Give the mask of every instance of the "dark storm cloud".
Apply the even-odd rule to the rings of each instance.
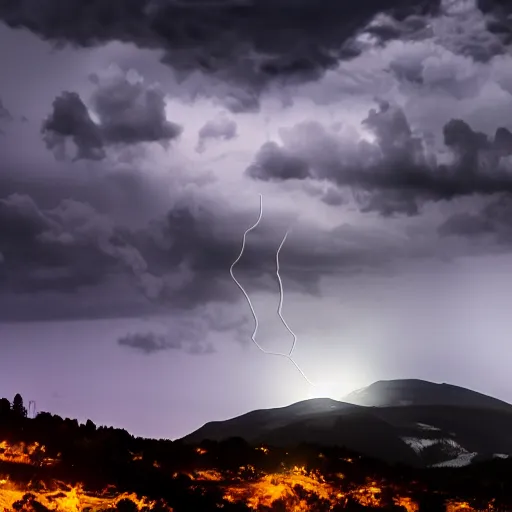
[[[232,300],[236,295],[236,288],[230,280],[228,270],[239,249],[239,241],[215,237],[215,213],[209,210],[194,214],[185,206],[179,207],[164,217],[155,219],[144,229],[134,230],[118,225],[108,216],[101,214],[90,205],[71,199],[63,200],[54,208],[41,208],[30,196],[14,193],[0,200],[0,246],[4,261],[0,271],[3,292],[12,291],[26,292],[43,291],[71,292],[83,287],[99,285],[107,281],[111,275],[124,274],[133,277],[133,285],[141,291],[146,298],[156,304],[173,304],[179,307],[192,308],[198,304],[219,300]]]
[[[497,242],[501,244],[508,244],[512,243],[512,194],[504,194],[492,200],[482,208],[469,212],[464,212],[455,214],[446,219],[439,227],[438,231],[441,236],[445,237],[449,236],[478,237],[490,235],[494,237]]]
[[[283,144],[265,143],[256,155],[253,163],[245,172],[254,179],[278,181],[309,178],[329,181],[342,188],[346,187],[352,190],[363,211],[375,210],[387,215],[398,212],[413,215],[418,213],[422,201],[447,199],[474,194],[492,194],[502,192],[512,192],[512,177],[505,167],[503,158],[512,155],[512,134],[507,128],[499,127],[493,137],[474,131],[465,121],[456,119],[450,121],[443,127],[443,143],[453,156],[453,163],[439,165],[435,154],[429,150],[430,143],[428,135],[414,134],[402,109],[381,101],[379,109],[372,109],[361,125],[376,137],[371,143],[365,140],[346,142],[337,133],[329,132],[317,122],[305,122],[281,133]]]
[[[2,298],[11,293],[32,294],[36,292],[58,294],[96,289],[108,294],[109,282],[127,281],[123,301],[131,293],[144,303],[153,304],[155,309],[171,307],[190,312],[201,305],[219,302],[232,303],[240,299],[240,293],[229,274],[229,268],[239,253],[243,233],[254,220],[253,211],[234,216],[226,205],[189,198],[178,203],[167,215],[155,218],[144,226],[136,229],[121,225],[89,204],[72,199],[63,200],[54,207],[43,207],[30,196],[15,193],[0,199],[0,249],[4,260],[0,267],[0,287]],[[399,255],[394,244],[374,234],[352,230],[346,229],[312,234],[309,228],[297,229],[287,242],[282,254],[282,266],[288,289],[317,294],[320,276],[372,268],[383,269]],[[289,221],[283,218],[265,218],[258,228],[258,236],[249,241],[243,256],[235,269],[236,277],[253,288],[275,292],[275,254]],[[224,324],[212,316],[205,331],[242,328],[232,323]],[[114,303],[112,312],[120,311]]]
[[[181,208],[177,207],[162,221],[153,225],[151,230],[144,231],[145,243],[141,241],[137,243],[150,264],[160,265],[164,264],[175,266],[185,261],[195,274],[187,291],[181,298],[181,304],[194,304],[223,297],[227,300],[239,298],[239,291],[229,276],[228,270],[239,253],[243,233],[255,220],[254,215],[237,215],[236,221],[228,211],[223,215],[215,214],[215,210],[204,206],[198,209],[193,209],[188,205]],[[393,260],[400,257],[392,240],[387,240],[375,232],[369,232],[344,225],[329,231],[315,231],[306,225],[296,227],[283,248],[281,255],[282,274],[287,280],[287,287],[314,295],[319,293],[318,282],[321,276],[349,273],[368,268],[383,270]],[[275,292],[276,252],[286,230],[290,224],[289,219],[273,218],[264,218],[257,228],[259,235],[257,241],[248,239],[243,256],[233,271],[239,280],[249,284],[252,288]]]
[[[196,147],[196,151],[203,152],[208,141],[211,140],[231,140],[237,136],[237,125],[235,121],[225,116],[218,116],[217,118],[207,121],[203,127],[198,131],[198,142]]]
[[[0,3],[0,19],[12,27],[26,28],[44,39],[60,44],[70,44],[86,47],[117,41],[132,43],[140,47],[163,51],[162,61],[185,75],[197,70],[257,93],[276,78],[297,81],[317,79],[326,69],[335,67],[339,60],[357,54],[357,48],[350,44],[354,35],[379,12],[388,11],[402,21],[410,15],[436,11],[440,0],[363,0],[356,2],[301,0],[208,1],[136,0],[93,1],[71,0],[64,2],[56,0],[8,0]]]
[[[118,339],[118,344],[124,346],[134,348],[148,354],[171,349],[181,349],[183,344],[181,340],[173,340],[164,335],[151,332],[141,333],[128,334]]]
[[[64,92],[54,100],[52,112],[44,121],[41,129],[46,146],[60,159],[64,158],[66,140],[71,138],[77,149],[75,160],[81,159],[100,160],[106,157],[105,148],[114,145],[127,145],[141,143],[158,142],[167,148],[170,141],[177,138],[182,133],[182,127],[166,119],[165,108],[165,96],[163,92],[153,87],[148,87],[141,81],[130,81],[127,76],[118,75],[103,82],[94,74],[93,81],[98,85],[91,98],[91,107],[98,118],[98,122],[93,121],[88,109],[78,94],[74,92]]]
[[[144,333],[138,333],[128,334],[118,339],[118,344],[124,346],[132,348],[147,354],[155,353],[166,350],[183,350],[188,353],[193,354],[206,354],[214,352],[214,347],[210,344],[202,344],[195,341],[191,342],[189,339],[180,337],[180,333],[174,333],[174,335],[166,334],[161,334],[153,332],[148,332]]]
[[[100,127],[92,120],[85,104],[77,93],[65,91],[54,100],[52,112],[43,122],[41,130],[45,144],[51,150],[59,160],[65,158],[66,141],[69,137],[76,146],[77,151],[74,160],[82,159],[99,160],[105,158],[104,143]]]
[[[63,164],[62,173],[52,174],[54,164],[51,158],[46,162],[42,162],[35,170],[30,166],[5,166],[5,170],[0,173],[0,200],[12,194],[29,195],[41,210],[50,210],[59,205],[63,198],[69,198],[81,203],[87,203],[100,212],[108,212],[131,223],[139,224],[162,213],[169,201],[169,194],[167,188],[162,186],[161,181],[154,179],[148,179],[148,174],[135,167],[133,161],[126,165],[116,166],[112,169],[109,165],[93,177],[88,173],[72,172],[73,163]]]
[[[496,31],[497,26],[506,23],[506,17],[496,9],[491,9],[492,13],[485,9],[481,10],[483,2],[460,0],[444,0],[442,8],[444,27],[441,42],[443,46],[454,53],[468,57],[475,61],[484,63],[488,62],[498,55],[507,53],[507,45],[511,42],[505,32]],[[500,0],[486,2],[496,8]]]
[[[135,276],[143,276],[146,268],[146,263],[136,248],[125,243],[122,229],[114,225],[108,217],[100,214],[89,205],[69,199],[62,201],[55,209],[43,210],[27,195],[13,194],[0,200],[0,243],[5,261],[1,278],[5,288],[21,291],[47,290],[68,291],[102,282],[108,274],[120,266],[129,269]]]
[[[37,291],[72,292],[87,287],[104,285],[112,276],[123,275],[130,277],[134,293],[139,292],[155,305],[168,304],[192,308],[198,303],[234,297],[234,291],[218,274],[212,276],[206,265],[195,265],[192,249],[179,251],[180,258],[170,258],[172,251],[162,253],[162,260],[155,259],[156,251],[147,245],[137,246],[141,233],[116,224],[111,218],[96,211],[92,206],[71,199],[63,200],[55,208],[43,209],[28,195],[14,194],[0,200],[0,245],[4,259],[0,274],[3,292],[23,292],[28,293]],[[211,234],[209,241],[215,252],[215,240]],[[151,260],[151,270],[143,250]]]
[[[510,15],[512,12],[512,5],[506,0],[478,0],[477,3],[480,10],[489,16],[487,23],[487,27],[490,32],[497,35],[504,43],[508,45],[512,43],[512,25]]]
[[[180,126],[167,120],[165,112],[166,101],[164,92],[156,87],[145,85],[141,79],[129,80],[129,77],[118,73],[110,79],[103,81],[98,77],[98,88],[94,91],[91,101],[93,109],[99,117],[101,129],[105,140],[109,143],[131,144],[143,142],[159,142],[165,144],[179,136],[183,130]]]
[[[299,157],[295,156],[285,148],[281,147],[275,142],[266,142],[260,149],[256,155],[254,163],[245,171],[252,178],[263,180],[271,180],[278,181],[292,179],[306,179],[309,175],[309,167],[307,162]]]
[[[345,199],[342,193],[337,189],[333,187],[329,187],[326,191],[324,191],[321,197],[322,201],[326,204],[333,206],[339,206],[345,203]]]
[[[111,275],[123,273],[132,277],[135,285],[147,298],[157,304],[174,303],[191,307],[199,302],[232,297],[234,291],[227,283],[227,269],[237,249],[231,244],[216,240],[213,234],[197,228],[202,219],[183,218],[183,214],[171,213],[168,218],[155,220],[144,230],[135,231],[119,225],[87,204],[72,199],[62,200],[55,208],[43,209],[29,196],[15,193],[0,199],[0,245],[4,260],[0,273],[3,291],[20,291],[25,292],[49,290],[64,292],[74,291],[82,287],[98,285],[105,282]]]
[[[118,338],[117,344],[127,346],[139,350],[147,354],[171,349],[182,350],[191,354],[206,354],[214,352],[214,347],[207,339],[210,333],[225,333],[230,331],[235,333],[235,337],[239,340],[246,339],[251,336],[248,328],[249,318],[230,307],[225,307],[218,303],[212,304],[200,305],[192,311],[181,311],[179,315],[168,320],[168,326],[164,332],[149,329],[127,334]]]
[[[231,112],[235,114],[244,113],[257,113],[260,109],[260,104],[258,95],[255,92],[239,88],[230,91],[226,94],[221,96],[218,101]]]

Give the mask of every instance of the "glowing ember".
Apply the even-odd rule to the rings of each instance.
[[[377,508],[381,506],[381,499],[377,496],[381,493],[381,489],[379,487],[375,486],[375,482],[371,482],[370,485],[363,487],[359,487],[355,492],[353,497],[362,505],[369,507],[375,507]]]
[[[470,506],[468,502],[463,502],[449,501],[446,506],[446,512],[477,512],[475,509]]]
[[[60,482],[55,482],[51,489],[47,488],[41,483],[23,488],[3,478],[0,482],[0,511],[20,510],[21,503],[33,500],[51,510],[58,512],[81,512],[87,509],[96,511],[115,508],[121,500],[128,499],[134,503],[138,510],[151,510],[156,503],[143,498],[139,498],[135,493],[125,493],[113,495],[111,489],[106,489],[102,492],[94,495],[85,491],[81,485],[72,487]],[[168,512],[172,512],[172,508],[167,508]]]
[[[132,460],[135,461],[139,461],[143,460],[143,455],[141,454],[134,454],[130,452],[130,453],[132,456]]]
[[[58,458],[56,459],[46,456],[46,447],[36,442],[31,444],[22,443],[16,444],[12,444],[5,440],[0,442],[0,461],[4,462],[8,462],[41,466],[53,466],[58,462]]]
[[[296,485],[309,494],[313,494],[320,499],[338,502],[344,495],[325,481],[321,475],[313,472],[309,473],[302,467],[295,467],[290,471],[280,474],[269,474],[256,481],[231,487],[226,491],[225,499],[233,502],[242,501],[255,510],[262,506],[270,507],[277,499],[286,501],[290,511],[297,512],[308,511],[310,508],[298,491]]]
[[[411,498],[407,497],[401,497],[397,498],[394,498],[394,502],[397,506],[401,506],[405,508],[408,512],[417,512],[419,511],[419,507]]]
[[[224,478],[220,472],[212,470],[207,471],[203,471],[199,470],[195,472],[194,479],[205,481],[222,481]]]

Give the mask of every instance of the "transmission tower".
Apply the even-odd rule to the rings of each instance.
[[[28,417],[31,418],[35,418],[36,414],[36,404],[35,400],[30,400],[28,406]]]

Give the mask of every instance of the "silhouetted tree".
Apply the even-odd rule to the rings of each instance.
[[[63,429],[66,430],[71,433],[75,433],[78,429],[79,428],[78,419],[66,418],[63,421]]]
[[[96,426],[89,418],[86,422],[85,427],[87,433],[90,434],[94,434],[96,430]]]
[[[24,406],[22,397],[19,393],[15,395],[12,406],[12,411],[16,417],[25,418],[27,417],[27,410]]]
[[[11,411],[11,405],[8,399],[4,398],[3,398],[1,399],[0,400],[0,417],[4,417],[8,416]]]
[[[38,422],[51,422],[53,418],[53,416],[51,413],[43,411],[39,412],[38,412],[35,418]]]

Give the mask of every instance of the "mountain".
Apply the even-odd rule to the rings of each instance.
[[[352,450],[393,463],[400,463],[416,466],[451,466],[464,465],[477,460],[512,455],[512,405],[474,391],[456,386],[412,380],[380,381],[348,395],[343,402],[329,399],[315,399],[299,402],[286,407],[253,411],[232,419],[208,423],[182,439],[188,443],[198,443],[206,439],[218,441],[232,437],[241,437],[252,443],[287,447],[303,443],[345,446]]]
[[[445,383],[439,384],[417,379],[404,379],[400,380],[378,381],[367,387],[354,391],[342,398],[343,401],[363,406],[399,406],[422,405],[437,405],[478,407],[512,411],[512,405],[492,397],[461,387]]]

